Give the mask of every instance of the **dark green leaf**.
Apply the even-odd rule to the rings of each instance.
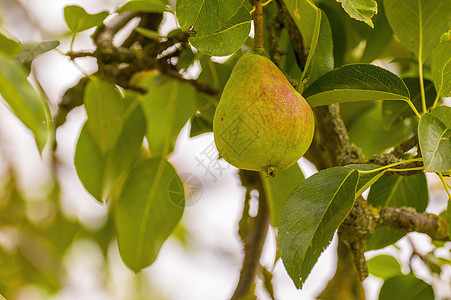
[[[406,235],[406,233],[396,229],[386,226],[378,227],[372,234],[368,235],[367,240],[367,250],[375,250],[384,248],[395,243],[400,239]]]
[[[279,241],[281,256],[288,273],[298,289],[302,286],[321,253],[330,242],[335,231],[350,211],[354,202],[355,194],[358,181],[358,172],[347,167],[335,167],[318,172],[301,183],[291,194],[285,204],[281,217],[279,233]]]
[[[341,3],[344,10],[353,18],[357,20],[362,21],[369,25],[371,28],[375,28],[372,21],[372,17],[377,13],[377,2],[374,0],[336,0]]]
[[[443,97],[451,97],[451,31],[449,31],[441,36],[439,45],[433,50],[432,55],[431,69],[433,80],[439,95]]]
[[[124,102],[118,89],[111,83],[102,79],[92,76],[86,87],[84,94],[84,101],[85,107],[88,117],[88,124],[95,140],[98,144],[100,148],[104,153],[114,145],[121,131],[123,120],[124,106]]]
[[[246,0],[178,0],[176,4],[176,13],[181,29],[185,31],[191,28],[199,35],[204,36],[213,34],[219,29],[235,15],[239,8],[243,6]]]
[[[397,145],[408,138],[408,130],[403,123],[398,123],[392,126],[393,127],[389,130],[383,126],[382,115],[380,107],[376,107],[363,113],[358,119],[354,121],[349,129],[349,137],[352,142],[362,149],[364,155],[368,158],[389,148]]]
[[[208,34],[195,33],[197,34],[190,37],[189,41],[197,50],[203,53],[214,56],[225,56],[233,53],[240,49],[247,39],[251,28],[251,17],[247,8],[244,5],[239,8],[237,12],[215,32]]]
[[[211,132],[212,132],[213,128],[213,124],[209,121],[208,121],[201,116],[196,115],[192,117],[190,121],[191,125],[190,132],[190,137],[194,137],[204,133]]]
[[[22,64],[30,71],[31,65],[33,59],[42,54],[51,50],[52,50],[60,45],[60,41],[47,41],[43,42],[32,42],[22,43],[22,48],[20,53],[15,58]]]
[[[196,92],[193,86],[179,81],[164,77],[158,76],[152,73],[142,73],[135,78],[138,83],[149,91],[143,97],[141,102],[146,120],[147,128],[146,135],[148,140],[150,152],[152,156],[165,156],[172,152],[175,144],[176,139],[180,131],[197,109],[196,100]]]
[[[34,133],[38,148],[41,152],[47,142],[49,137],[50,111],[47,103],[41,94],[36,91],[27,79],[27,73],[23,66],[15,61],[0,56],[0,94],[17,117]]]
[[[88,29],[94,27],[101,25],[103,21],[109,14],[107,11],[103,11],[96,14],[90,14],[85,11],[82,7],[74,5],[69,5],[64,8],[64,16],[66,23],[70,30],[74,33],[80,32]]]
[[[434,300],[434,295],[433,288],[428,284],[412,275],[399,275],[394,277],[387,279],[382,286],[379,296],[379,300],[397,300],[401,299],[406,300]]]
[[[117,230],[119,251],[123,261],[133,271],[137,272],[153,263],[156,259],[162,245],[172,232],[180,220],[184,210],[184,196],[183,185],[170,185],[172,181],[181,182],[173,167],[164,159],[158,158],[144,161],[132,170],[126,182],[115,211],[115,222]]]
[[[374,29],[367,28],[366,26],[361,34],[366,40],[366,43],[364,52],[360,60],[361,63],[369,63],[381,55],[384,50],[385,50],[392,39],[393,33],[389,25],[385,15],[385,11],[383,8],[383,1],[378,1],[378,10],[377,14],[374,18]]]
[[[366,261],[369,273],[375,276],[383,279],[387,279],[394,276],[398,275],[402,275],[401,267],[399,263],[393,256],[387,255],[378,255]]]
[[[391,125],[397,121],[401,121],[407,118],[415,115],[414,111],[411,108],[405,101],[383,101],[382,106],[383,118],[384,126],[389,129]],[[404,81],[409,90],[410,94],[410,98],[412,102],[418,111],[422,111],[422,104],[420,88],[419,82],[419,78],[403,78]],[[432,106],[434,102],[436,95],[434,85],[430,80],[423,79],[426,99],[426,105],[428,108]]]
[[[21,43],[18,42],[12,39],[10,39],[1,33],[0,34],[0,55],[3,55],[10,58],[14,57],[14,56],[20,52],[21,47]]]
[[[445,32],[448,25],[450,6],[449,1],[441,1],[419,0],[415,1],[407,0],[384,0],[384,6],[386,15],[389,23],[394,33],[405,46],[419,57],[420,52],[422,62],[438,44],[441,34]]]
[[[382,68],[373,65],[365,64],[353,64],[344,66],[327,73],[322,76],[306,89],[303,95],[312,107],[336,103],[375,100],[400,100],[407,101],[410,96],[409,92],[402,79],[390,72]]]
[[[355,121],[364,113],[369,110],[377,106],[378,102],[376,101],[365,101],[361,102],[350,102],[340,103],[340,114],[347,128],[350,128]]]
[[[438,106],[430,113],[426,113],[421,117],[418,130],[420,148],[423,156],[425,169],[430,172],[443,172],[451,169],[451,158],[449,154],[451,153],[451,107],[443,106]]]
[[[269,197],[268,201],[270,209],[272,225],[275,227],[278,227],[280,222],[280,216],[282,212],[285,202],[292,191],[304,180],[304,176],[298,164],[297,163],[289,168],[280,172],[274,177],[268,177],[265,179],[267,182],[267,187],[270,191],[269,192]]]
[[[424,212],[428,204],[429,197],[425,174],[421,173],[409,176],[399,176],[395,175],[385,176],[379,179],[376,183],[372,185],[368,197],[368,201],[371,205],[386,207],[400,207],[404,206],[413,207],[419,212]]]
[[[306,84],[300,87],[301,90],[315,81],[319,77],[332,69],[334,64],[333,57],[333,45],[331,28],[329,22],[325,13],[309,0],[284,0],[285,3],[290,14],[300,31],[309,50],[309,54],[307,60],[301,79],[302,80],[308,79]]]
[[[127,11],[138,12],[157,13],[161,13],[165,11],[167,3],[163,0],[131,0],[123,5],[122,7],[118,9],[118,12],[121,13]]]
[[[450,126],[451,128],[451,107],[447,106],[438,106],[431,111],[431,114],[435,116],[437,118],[444,124],[449,128]]]

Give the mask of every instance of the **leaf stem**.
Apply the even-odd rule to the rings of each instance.
[[[252,3],[255,8],[253,12],[254,31],[254,35],[253,50],[265,49],[264,48],[263,21],[262,8],[262,4],[261,0],[253,0]]]
[[[419,73],[420,87],[422,103],[423,111],[425,113],[427,112],[426,101],[425,97],[425,93],[423,77],[423,65],[422,58],[419,58]],[[421,52],[422,52],[420,47],[420,56],[422,55]]]
[[[401,161],[378,168],[371,170],[363,171],[359,170],[357,171],[361,174],[367,174],[380,171],[387,169],[389,169],[396,166],[409,163],[423,161],[423,159],[421,158],[413,158],[415,159],[410,159],[402,161]],[[404,170],[402,171],[409,170],[413,170],[417,168],[409,168],[407,169],[394,169],[389,171],[395,171]],[[419,167],[422,168],[424,167]]]
[[[420,120],[421,116],[420,114],[410,99],[407,99],[406,101],[413,111],[417,116]]]
[[[387,171],[389,172],[406,172],[419,170],[423,170],[425,168],[423,167],[414,167],[412,168],[402,168],[404,169],[388,168]]]
[[[438,90],[437,95],[432,106],[432,109],[436,107],[440,98],[440,90],[439,92]]]
[[[445,180],[442,174],[443,173],[438,172],[440,173],[437,173],[437,174],[442,182],[448,195],[449,199],[451,199],[451,193],[449,187],[449,185]]]
[[[425,114],[427,111],[425,93],[423,77],[423,44],[422,46],[423,40],[423,31],[420,25],[419,36],[419,50],[418,54],[419,74],[420,86],[421,96],[423,111]],[[419,13],[418,18],[419,16],[419,23],[421,26],[422,22],[422,13],[420,0],[418,0]]]

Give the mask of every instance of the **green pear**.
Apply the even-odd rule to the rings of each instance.
[[[221,156],[232,165],[241,169],[260,171],[272,176],[277,172],[286,169],[298,161],[308,149],[312,141],[314,133],[314,116],[312,110],[306,101],[292,86],[281,71],[268,58],[254,51],[248,51],[237,62],[225,87],[215,113],[213,123],[214,141]]]

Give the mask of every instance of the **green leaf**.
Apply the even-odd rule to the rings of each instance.
[[[10,39],[1,33],[0,34],[0,55],[3,55],[9,58],[13,58],[16,54],[20,52],[21,47],[21,43],[18,42],[12,39]]]
[[[418,131],[420,148],[424,161],[425,170],[431,172],[443,172],[451,169],[451,158],[449,154],[451,153],[451,107],[443,106],[438,106],[430,113],[424,114],[420,119]]]
[[[279,233],[279,241],[281,256],[288,273],[297,288],[301,288],[312,268],[323,250],[330,242],[335,231],[348,214],[353,205],[358,181],[358,172],[347,167],[335,167],[318,172],[305,180],[293,191],[285,204],[281,217]]]
[[[181,181],[173,167],[165,159],[157,158],[144,161],[132,170],[126,182],[115,211],[115,222],[117,230],[119,251],[122,259],[127,266],[135,272],[137,272],[153,263],[156,259],[162,245],[172,232],[182,217],[184,206],[184,196],[183,185],[173,185],[169,188],[172,181]]]
[[[268,190],[269,197],[268,202],[270,210],[272,224],[274,227],[278,227],[280,223],[280,216],[282,212],[285,202],[292,191],[304,180],[304,176],[298,164],[297,163],[289,168],[280,172],[274,177],[266,177],[265,180],[267,184],[266,186]]]
[[[449,31],[441,36],[439,45],[433,50],[432,55],[431,70],[434,83],[439,95],[442,97],[451,97],[451,31]]]
[[[190,136],[191,138],[199,135],[205,133],[214,131],[213,130],[213,126],[212,122],[207,120],[201,116],[198,116],[196,113],[190,120],[191,127],[190,130]]]
[[[41,94],[36,91],[27,79],[27,73],[23,66],[15,61],[0,56],[0,94],[14,113],[34,134],[39,151],[42,151],[49,138],[50,114],[49,108],[47,103]]]
[[[367,199],[369,203],[376,206],[389,207],[404,207],[402,206],[414,207],[419,212],[424,212],[428,204],[429,199],[427,182],[425,175],[421,173],[409,176],[400,176],[396,175],[384,176],[377,181],[376,183],[372,185]]]
[[[309,54],[307,60],[301,79],[301,80],[307,80],[306,84],[300,86],[300,91],[302,94],[302,89],[314,82],[319,77],[325,73],[333,69],[334,62],[333,57],[333,50],[332,31],[326,14],[320,9],[310,0],[284,0],[285,3],[290,14],[300,31],[309,50]]]
[[[396,243],[400,239],[406,235],[406,233],[396,229],[386,226],[378,227],[372,234],[368,235],[367,240],[367,250],[375,250],[384,248],[390,245]]]
[[[124,102],[118,89],[111,83],[97,77],[92,76],[86,87],[84,94],[84,101],[85,107],[88,117],[88,123],[92,134],[103,153],[110,149],[116,142],[122,128],[124,108]]]
[[[124,115],[126,118],[123,125],[122,130],[118,138],[115,146],[109,151],[108,158],[108,170],[114,178],[124,172],[128,172],[131,167],[136,160],[141,151],[146,129],[146,124],[145,117],[137,96],[132,94],[126,94],[124,98],[127,106],[126,112]]]
[[[399,263],[393,256],[387,255],[379,255],[370,259],[366,262],[369,273],[375,276],[386,280],[387,279],[398,275],[402,275],[401,267]]]
[[[397,121],[401,121],[407,118],[415,115],[414,111],[411,108],[407,102],[401,101],[383,101],[382,106],[383,117],[384,127],[389,128]],[[408,88],[411,96],[411,101],[418,111],[422,111],[422,104],[420,87],[419,82],[419,78],[404,78],[403,80]],[[430,80],[423,79],[426,99],[426,105],[428,108],[432,106],[436,97],[436,93],[434,85]]]
[[[359,173],[359,179],[358,184],[356,190],[356,198],[361,195],[361,194],[378,180],[386,171],[386,169],[382,170],[376,171],[369,173]],[[354,170],[367,171],[374,170],[380,168],[380,166],[371,164],[350,164],[352,165],[347,165],[346,167]]]
[[[441,34],[445,32],[448,25],[450,6],[449,1],[441,1],[419,0],[415,1],[409,0],[384,0],[384,6],[386,15],[389,23],[394,33],[404,45],[423,61],[438,44]]]
[[[377,2],[374,0],[336,0],[341,3],[344,10],[353,18],[357,20],[362,21],[369,25],[372,28],[374,28],[374,25],[372,21],[372,17],[377,13]]]
[[[94,27],[101,25],[103,21],[109,14],[107,11],[103,11],[96,14],[90,14],[85,11],[82,7],[74,5],[69,5],[64,8],[64,16],[66,23],[69,28],[73,33],[77,33],[88,29]]]
[[[367,111],[354,121],[349,129],[349,135],[350,141],[362,149],[364,155],[368,158],[389,148],[397,145],[408,138],[408,130],[403,123],[397,123],[390,128],[392,129],[386,129],[383,124],[381,111],[380,107],[376,107]]]
[[[448,201],[447,208],[446,213],[447,211],[448,228],[449,234],[451,237],[451,198],[449,198]]]
[[[380,67],[368,64],[350,64],[334,70],[327,73],[322,76],[306,89],[303,95],[312,107],[336,103],[377,100],[400,100],[407,101],[410,96],[409,91],[401,78],[390,72]]]
[[[146,120],[147,125],[146,136],[148,141],[150,152],[152,156],[165,156],[169,154],[173,151],[176,139],[179,133],[183,127],[197,110],[196,99],[196,92],[193,86],[179,81],[149,73],[143,73],[135,77],[136,82],[148,90],[148,93],[142,97],[142,106]]]
[[[160,35],[157,31],[151,30],[142,27],[138,27],[134,29],[136,31],[142,35],[148,38],[153,40],[158,41],[162,38],[164,38],[164,37]]]
[[[137,101],[133,98],[127,97],[123,100],[127,100],[129,116],[126,120],[115,145],[106,153],[102,153],[101,150],[91,132],[87,121],[80,134],[76,147],[74,164],[79,178],[86,190],[97,200],[102,204],[109,195],[112,188],[118,188],[116,180],[123,172],[127,172],[136,160],[141,148],[145,131],[145,121],[143,113]]]
[[[380,56],[390,43],[392,39],[393,33],[391,28],[387,20],[385,15],[385,11],[383,7],[383,2],[379,0],[378,5],[378,10],[377,14],[374,18],[374,29],[366,27],[361,31],[362,37],[366,39],[366,43],[364,52],[360,60],[361,63],[369,63],[375,59]]]
[[[166,1],[162,0],[131,0],[126,3],[121,7],[118,9],[118,13],[126,12],[127,11],[138,12],[157,13],[161,13],[167,10],[166,5],[167,5]]]
[[[232,18],[244,4],[246,0],[178,0],[176,4],[176,13],[180,26],[180,27],[184,32],[191,28],[199,35],[204,36],[213,34]]]
[[[401,299],[406,300],[434,300],[434,292],[432,286],[421,280],[412,275],[399,275],[394,277],[387,279],[382,286],[379,296],[379,300],[397,300]]]
[[[20,52],[16,57],[16,59],[30,71],[33,59],[42,54],[54,49],[60,45],[60,41],[45,41],[43,42],[32,42],[22,43],[22,48]]]
[[[101,203],[103,203],[103,185],[104,171],[106,162],[106,158],[102,153],[86,122],[82,129],[76,146],[74,162],[78,177],[86,190],[97,200]]]
[[[197,33],[189,38],[190,43],[199,51],[208,55],[215,56],[224,56],[229,55],[239,50],[242,45],[246,42],[251,28],[251,17],[247,8],[244,5],[239,8],[235,14],[216,31],[210,34],[205,34]]]

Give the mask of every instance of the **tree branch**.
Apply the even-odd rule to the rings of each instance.
[[[426,213],[417,213],[414,208],[408,207],[388,207],[380,209],[380,219],[377,227],[388,226],[407,232],[417,232],[426,234],[435,240],[449,241],[448,222],[442,217],[434,214]]]
[[[339,114],[339,104],[331,104],[331,105],[312,108],[315,115],[315,124],[316,130],[313,145],[306,154],[306,158],[312,161],[320,170],[329,167],[345,165],[353,163],[361,163],[364,161],[364,157],[359,148],[350,143],[348,134],[344,123]]]
[[[244,205],[242,222],[240,220],[240,234],[245,235],[244,240],[244,251],[245,255],[238,283],[231,300],[237,300],[246,295],[254,282],[259,265],[260,258],[265,241],[270,222],[269,209],[268,211],[266,192],[262,178],[259,172],[240,170],[239,172],[242,183],[250,196],[250,191],[255,190],[259,192],[258,212],[256,216],[251,219],[248,215],[248,206]],[[248,195],[247,200],[251,199]],[[245,230],[242,226],[246,226]],[[244,223],[247,223],[247,227]]]

